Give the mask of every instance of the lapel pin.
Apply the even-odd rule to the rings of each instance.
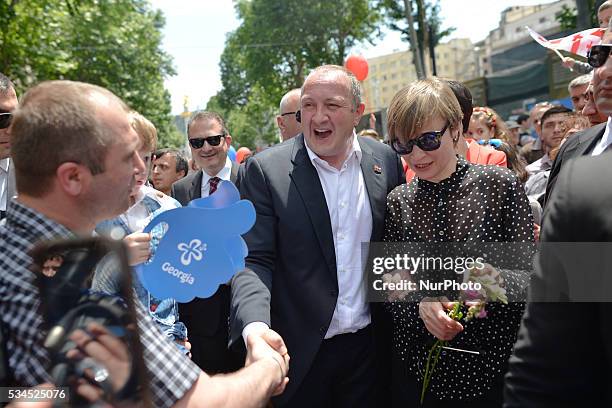
[[[374,165],[373,168],[374,173],[379,174],[383,173],[382,172],[382,168],[378,165]]]

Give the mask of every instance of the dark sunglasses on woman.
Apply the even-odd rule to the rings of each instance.
[[[225,138],[226,134],[221,134],[223,135],[218,135],[210,136],[203,138],[190,138],[189,140],[189,144],[195,149],[199,149],[203,147],[204,146],[204,142],[207,142],[209,145],[214,147],[219,145],[221,141],[221,138]]]
[[[9,127],[11,123],[12,119],[12,113],[0,113],[0,129],[5,129]]]
[[[598,68],[604,65],[609,55],[612,50],[612,44],[601,44],[592,46],[587,55],[587,60],[590,65],[595,68]]]
[[[406,155],[412,152],[414,145],[418,146],[422,151],[433,151],[438,149],[441,145],[441,139],[451,123],[447,122],[443,129],[439,131],[426,132],[416,138],[409,140],[405,143],[400,142],[398,138],[391,142],[391,146],[394,151],[400,155]]]

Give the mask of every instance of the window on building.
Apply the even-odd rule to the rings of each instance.
[[[376,73],[377,69],[377,66],[376,65],[372,65],[370,68],[370,72],[372,73]]]
[[[387,79],[387,75],[383,75],[383,81],[386,81]]]
[[[397,74],[395,73],[394,72],[391,76],[392,79],[396,79],[397,78]]]

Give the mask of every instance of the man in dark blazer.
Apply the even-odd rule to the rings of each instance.
[[[359,83],[353,75],[340,66],[323,66],[314,70],[306,79],[301,92],[301,117],[304,133],[251,158],[239,172],[240,196],[253,202],[257,213],[256,224],[244,237],[250,251],[246,261],[247,270],[237,274],[232,281],[231,342],[241,344],[247,337],[261,335],[271,328],[281,335],[291,356],[288,387],[275,402],[276,406],[305,407],[325,406],[344,407],[364,407],[384,405],[379,382],[390,370],[390,357],[379,354],[380,348],[390,350],[387,324],[378,306],[367,304],[361,261],[361,242],[382,240],[387,193],[405,181],[399,157],[386,145],[368,138],[358,138],[353,130],[363,113]]]
[[[612,406],[612,392],[609,385],[612,379],[612,292],[610,276],[612,229],[612,142],[608,125],[593,128],[566,148],[577,157],[566,162],[560,172],[545,212],[536,271],[531,283],[529,299],[513,355],[510,359],[505,392],[505,407],[596,407]],[[601,65],[594,70],[593,83],[595,102],[599,111],[608,116],[612,115],[612,60],[609,49],[604,49]],[[612,39],[612,31],[608,29],[601,44],[609,44]]]
[[[603,65],[594,69],[592,81],[587,90],[587,103],[584,108],[582,114],[588,117],[591,123],[601,121],[606,117],[607,121],[572,136],[563,144],[553,164],[548,180],[545,197],[545,203],[549,198],[552,192],[558,175],[562,166],[570,160],[577,157],[588,155],[599,155],[612,140],[610,133],[609,118],[612,114],[612,97],[609,90],[612,86],[612,59],[607,57]],[[612,39],[612,32],[609,27],[602,40],[602,44],[608,44]]]
[[[597,157],[581,157],[567,163],[562,170],[549,202],[541,237],[542,241],[535,274],[530,289],[530,296],[506,379],[505,408],[541,407],[612,407],[612,292],[610,276],[612,261],[612,210],[612,149],[605,152]]]
[[[18,107],[18,102],[13,83],[10,79],[0,72],[0,220],[5,217],[5,213],[11,198],[16,195],[14,169],[10,157],[10,139],[9,128],[12,117],[12,112]]]
[[[228,158],[228,152],[231,140],[223,118],[215,112],[201,111],[195,113],[189,121],[187,131],[193,159],[201,169],[172,184],[171,195],[184,206],[194,199],[205,197],[214,192],[220,180],[229,180],[235,183],[239,166]],[[179,304],[179,316],[187,327],[193,361],[208,373],[231,372],[243,366],[244,358],[241,354],[228,350],[228,327],[230,292],[229,284],[220,285],[215,295],[205,299],[197,298],[188,303]]]
[[[595,146],[601,139],[606,128],[607,123],[605,122],[577,133],[567,139],[561,147],[552,165],[546,188],[545,202],[547,202],[554,187],[561,168],[570,160],[578,157],[590,154]]]

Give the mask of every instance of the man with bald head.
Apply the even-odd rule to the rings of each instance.
[[[274,405],[296,407],[332,406],[337,407],[362,407],[385,406],[380,383],[386,373],[390,372],[390,360],[383,352],[390,350],[390,342],[383,344],[389,338],[376,305],[368,304],[362,279],[361,243],[382,240],[387,194],[405,180],[399,157],[386,145],[368,138],[358,138],[354,130],[364,111],[359,81],[343,67],[329,65],[316,68],[306,79],[301,91],[301,119],[303,133],[286,142],[268,149],[250,158],[240,170],[238,180],[242,197],[252,201],[257,212],[256,224],[244,237],[249,249],[245,270],[232,280],[231,342],[238,343],[260,336],[271,327],[282,336],[292,357],[289,385],[286,392],[276,400]]]
[[[10,200],[5,225],[0,227],[0,316],[9,362],[8,371],[14,385],[30,387],[53,381],[49,369],[50,354],[43,344],[47,335],[40,309],[40,295],[36,289],[30,251],[37,242],[91,235],[97,223],[117,216],[128,209],[136,175],[145,173],[145,165],[139,154],[140,141],[128,118],[128,107],[116,96],[106,89],[89,84],[67,81],[50,81],[39,84],[26,93],[19,108],[15,111],[11,131],[11,155],[15,166],[18,197]],[[283,391],[288,360],[280,338],[251,338],[249,366],[231,376],[209,377],[177,349],[153,322],[142,304],[135,301],[139,333],[142,344],[144,361],[150,383],[152,405],[156,407],[212,406],[227,407],[262,406],[271,395]],[[89,338],[78,346],[84,351],[99,339]],[[111,371],[117,366],[108,361],[100,361]],[[276,344],[281,353],[274,351],[268,343]]]
[[[18,103],[14,87],[9,78],[0,72],[0,219],[5,218],[8,200],[15,194],[14,187],[14,177],[10,160],[10,146],[9,127],[11,123],[13,112],[16,108]]]
[[[282,142],[296,136],[302,132],[302,127],[301,123],[297,121],[296,113],[300,110],[300,96],[301,90],[297,88],[286,93],[282,98],[280,104],[280,113],[276,118],[280,132]]]

